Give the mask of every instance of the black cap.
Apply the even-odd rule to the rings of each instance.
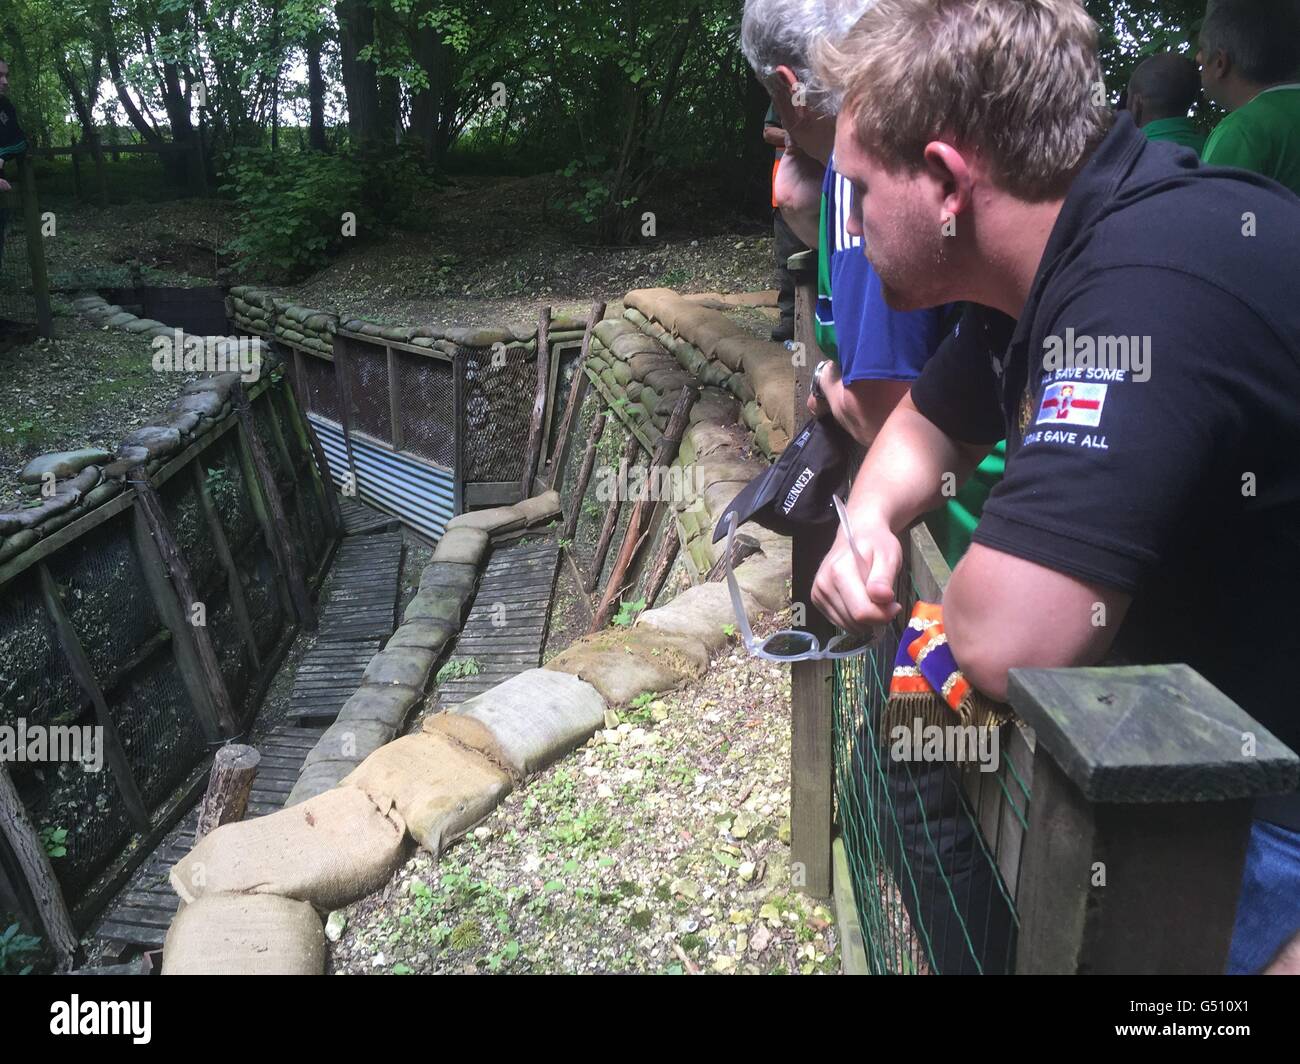
[[[772,466],[749,483],[724,510],[716,526],[713,542],[717,543],[726,536],[726,514],[735,510],[738,526],[750,520],[783,535],[791,535],[798,529],[838,520],[832,501],[833,494],[841,493],[846,485],[853,442],[847,432],[828,416],[813,421],[790,443]]]

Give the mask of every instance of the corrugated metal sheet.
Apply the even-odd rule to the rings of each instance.
[[[454,481],[452,472],[383,448],[354,433],[352,437],[352,452],[358,497],[363,501],[398,517],[420,533],[435,540],[441,537],[447,523],[454,514]],[[349,467],[347,447],[340,425],[313,414],[308,414],[327,456],[336,485],[342,488],[344,475]]]

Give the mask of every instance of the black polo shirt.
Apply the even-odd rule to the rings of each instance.
[[[8,96],[0,96],[0,158],[21,154],[27,147],[24,135],[19,125],[16,109]]]
[[[916,407],[952,438],[979,444],[1007,438],[1006,474],[986,503],[973,541],[1097,584],[1132,592],[1134,601],[1114,644],[1119,655],[1135,663],[1187,662],[1294,749],[1300,749],[1295,671],[1300,655],[1296,568],[1300,567],[1300,200],[1278,184],[1241,170],[1200,166],[1194,155],[1151,144],[1123,114],[1070,188],[1019,320],[973,306],[912,388]]]

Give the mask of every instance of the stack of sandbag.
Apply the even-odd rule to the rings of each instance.
[[[275,331],[277,316],[277,307],[275,299],[270,293],[247,286],[234,286],[229,291],[229,317],[240,332],[271,336]]]
[[[333,336],[337,332],[339,320],[337,314],[292,304],[279,305],[275,320],[274,332],[277,338],[321,354],[330,355],[333,350]]]
[[[723,387],[740,401],[745,424],[753,431],[756,445],[770,458],[780,454],[791,438],[794,416],[794,370],[791,353],[781,344],[762,340],[709,306],[689,301],[670,289],[632,290],[626,295],[624,317],[674,355],[679,364],[704,384]]]

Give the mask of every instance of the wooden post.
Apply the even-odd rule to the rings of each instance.
[[[590,631],[594,633],[604,626],[616,603],[621,599],[629,573],[649,526],[648,518],[660,501],[652,498],[643,498],[634,504],[621,546],[600,601],[594,613]],[[676,457],[682,437],[689,422],[689,412],[698,395],[698,389],[688,384],[682,388],[664,432],[657,445],[650,464],[647,483],[653,486],[656,482],[656,470],[667,470]],[[647,490],[647,496],[655,493]]]
[[[680,544],[677,521],[675,515],[669,511],[665,518],[668,522],[664,537],[654,560],[647,580],[645,601],[647,609],[652,608],[666,581],[676,557]]]
[[[340,406],[340,418],[348,464],[348,469],[355,495],[360,497],[360,475],[354,458],[352,442],[353,422],[353,407],[351,381],[348,366],[349,359],[346,339],[336,334],[333,339],[333,346],[335,374]]]
[[[606,306],[603,301],[596,301],[589,312],[579,356],[576,362],[565,412],[555,438],[555,445],[548,485],[552,489],[556,488],[567,456],[572,428],[584,396],[587,379],[584,369],[589,353],[594,328],[603,318]]]
[[[340,535],[343,529],[343,520],[327,457],[302,404],[298,401],[293,383],[287,379],[286,404],[294,430],[302,446],[309,450],[314,459],[313,479],[317,487],[318,500],[324,509],[324,515],[327,525],[335,536]],[[299,359],[309,357],[298,352]]]
[[[628,473],[633,461],[638,455],[640,444],[636,436],[629,430],[625,451],[620,461],[617,482],[615,489],[607,504],[607,508],[597,542],[590,570],[583,588],[589,594],[593,592],[599,580],[612,539],[617,527],[622,500],[619,485],[627,482]]]
[[[1020,920],[1017,950],[1017,973],[1222,974],[1231,938],[1255,797],[1294,790],[1300,777],[1300,758],[1189,666],[1167,665],[1114,668],[1012,669],[1008,695],[1018,714],[1036,732],[1032,795],[1022,853],[1017,904]]]
[[[49,294],[49,287],[35,178],[34,160],[27,158],[20,165],[23,190],[22,202],[28,254],[37,318],[37,325],[40,335],[48,339],[52,334],[52,318]]]
[[[454,467],[453,471],[454,513],[458,515],[465,512],[465,483],[466,479],[465,448],[466,423],[465,390],[466,355],[464,349],[458,347],[451,361],[453,382],[454,440]]]
[[[562,538],[569,541],[574,539],[584,497],[593,470],[598,446],[606,425],[606,413],[600,412],[593,421],[577,483],[570,497],[572,501],[570,511],[566,518]]]
[[[227,576],[227,587],[233,613],[256,671],[260,673],[263,668],[241,580],[221,522],[210,495],[202,461],[190,462],[192,474],[200,504],[217,556]]]
[[[391,345],[385,344],[390,422],[390,441],[394,451],[404,450],[404,436],[401,425],[401,400],[399,382],[399,365],[398,354]]]
[[[29,888],[48,939],[60,959],[60,968],[65,969],[72,967],[78,947],[78,936],[45,847],[20,798],[4,761],[0,759],[0,830],[6,838]]]
[[[549,381],[549,365],[550,361],[549,340],[550,307],[543,307],[539,314],[537,333],[537,380],[521,484],[521,499],[529,499],[533,494],[533,487],[542,448]]]
[[[194,605],[200,602],[187,562],[174,537],[161,502],[143,465],[137,465],[128,476],[135,487],[137,508],[145,521],[161,557],[164,568],[179,601],[183,623],[189,630],[190,639],[195,650],[204,687],[210,692],[221,733],[231,737],[239,731],[232,700],[227,689],[210,633],[206,625],[193,625]]]
[[[725,554],[717,560],[705,575],[702,582],[718,582],[724,579],[728,568],[734,571],[737,567],[754,554],[761,552],[761,548],[757,540],[746,534],[738,534],[733,539],[732,548],[729,556]]]
[[[54,625],[59,643],[75,679],[93,705],[97,723],[101,729],[104,756],[129,814],[139,830],[147,830],[150,825],[149,813],[128,761],[103,693],[73,625],[65,610],[59,589],[45,561],[40,561],[38,569],[45,609]]]
[[[278,557],[285,575],[298,619],[306,630],[315,631],[317,623],[315,612],[305,578],[296,553],[292,548],[291,534],[280,495],[265,448],[256,430],[253,414],[241,381],[236,381],[231,388],[231,400],[240,422],[241,430],[251,453],[257,479],[267,506],[271,527],[269,547]]]
[[[239,744],[226,744],[219,749],[214,758],[208,787],[201,804],[195,834],[195,844],[216,827],[243,819],[256,773],[260,764],[260,754],[253,746]]]
[[[794,662],[791,666],[792,730],[791,749],[791,867],[802,873],[803,891],[814,897],[828,897],[832,891],[833,748],[832,665],[825,661]],[[816,252],[810,251],[791,256],[788,264],[796,285],[796,339],[802,346],[802,358],[796,360],[793,401],[795,434],[809,419],[806,401],[812,370],[821,356],[813,326],[816,295]],[[811,602],[811,587],[821,561],[834,539],[835,525],[826,531],[796,533],[792,541],[792,602],[804,606],[807,629],[824,642],[835,630]]]

